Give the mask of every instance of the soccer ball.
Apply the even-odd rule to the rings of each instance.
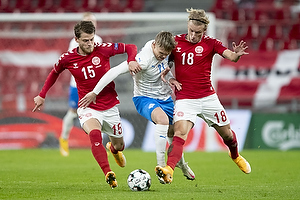
[[[133,171],[129,174],[127,181],[129,188],[133,191],[144,191],[149,190],[149,189],[151,185],[151,178],[149,173],[144,170],[140,169],[137,169]]]

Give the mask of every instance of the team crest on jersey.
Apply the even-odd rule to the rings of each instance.
[[[100,63],[100,58],[98,57],[93,57],[92,60],[93,65],[99,65]]]
[[[203,47],[202,46],[198,46],[195,48],[195,52],[198,54],[201,54],[203,51]]]

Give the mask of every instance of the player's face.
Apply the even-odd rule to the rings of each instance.
[[[194,22],[190,21],[188,23],[188,31],[187,40],[192,43],[196,43],[200,42],[201,39],[205,31],[205,25],[196,25],[192,23]]]
[[[165,59],[165,58],[171,54],[171,52],[167,51],[162,47],[159,46],[154,43],[152,45],[153,52],[157,60],[161,61]]]
[[[92,34],[82,33],[80,38],[76,38],[77,44],[78,42],[79,49],[79,53],[83,55],[86,55],[92,53],[94,49],[94,34]]]

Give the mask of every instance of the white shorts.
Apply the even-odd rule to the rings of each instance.
[[[174,114],[173,120],[174,124],[177,121],[182,120],[186,120],[190,121],[195,124],[196,120],[196,116],[200,117],[210,126],[217,124],[218,126],[222,126],[226,125],[230,123],[230,121],[228,118],[224,108],[220,102],[216,94],[215,94],[199,99],[185,99],[177,100],[175,101]]]
[[[116,137],[114,138],[119,138],[123,137],[123,132],[121,122],[121,120],[118,108],[115,106],[107,110],[101,111],[100,111],[89,108],[78,108],[77,111],[79,118],[79,119],[81,126],[88,120],[92,118],[94,118],[98,120],[102,127],[102,132],[107,134],[109,136]]]

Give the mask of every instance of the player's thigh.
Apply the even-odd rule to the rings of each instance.
[[[91,130],[96,129],[101,130],[102,128],[102,121],[101,112],[98,111],[90,108],[78,108],[77,111],[79,121],[81,125],[81,126],[87,134],[89,134]]]
[[[194,124],[190,121],[188,120],[179,120],[174,123],[174,136],[180,137],[181,138],[185,140],[187,139],[189,131],[190,131]]]
[[[85,131],[88,135],[91,131],[96,129],[101,130],[101,125],[97,119],[95,118],[91,118],[89,119],[83,123],[82,127],[84,131]]]
[[[213,126],[215,124],[219,126],[220,127],[227,125],[231,122],[230,121],[225,110],[223,106],[220,102],[216,94],[212,95],[211,95],[202,99],[203,101],[203,106],[202,113],[197,116],[201,117],[209,126]]]
[[[152,121],[156,124],[169,125],[169,119],[167,115],[162,109],[161,107],[157,107],[152,111],[151,116]]]
[[[195,125],[197,114],[201,113],[201,103],[199,99],[180,99],[182,100],[177,100],[175,101],[174,110],[173,123],[175,123],[178,121],[185,120],[189,121]]]
[[[121,120],[118,108],[115,105],[114,107],[104,111],[102,111],[103,119],[102,127],[102,131],[108,135],[110,137],[118,138],[122,138],[123,136],[123,131],[122,127]]]

